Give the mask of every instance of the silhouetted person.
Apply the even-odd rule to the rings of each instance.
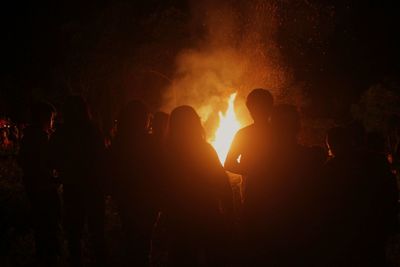
[[[359,141],[354,139],[351,128],[336,127],[330,130],[327,137],[327,143],[333,157],[325,164],[322,178],[326,182],[325,193],[325,233],[326,233],[324,257],[326,266],[385,266],[385,244],[389,235],[394,231],[397,213],[397,192],[395,180],[392,176],[384,155],[366,150]]]
[[[104,264],[104,193],[102,173],[104,148],[103,140],[99,131],[91,121],[87,104],[81,96],[69,96],[66,100],[63,107],[62,114],[64,122],[51,138],[51,142],[52,160],[55,167],[63,184],[64,224],[67,235],[70,257],[72,266],[79,266],[82,264],[81,253],[81,240],[86,220],[87,222],[90,243],[93,247],[95,254],[97,264]]]
[[[201,123],[200,118],[191,106],[180,106],[173,110],[170,117],[169,133],[166,156],[166,185],[163,215],[165,219],[167,230],[171,236],[171,242],[169,255],[169,266],[223,266],[228,244],[229,230],[231,223],[233,208],[232,192],[228,178],[222,166],[214,149],[205,140],[204,133]]]
[[[264,159],[263,153],[268,150],[268,148],[270,141],[270,118],[273,105],[273,97],[269,91],[264,89],[258,88],[250,92],[246,100],[246,105],[254,122],[250,125],[241,129],[236,133],[224,164],[225,169],[231,172],[242,175],[241,192],[243,202],[245,200],[248,194],[252,195],[252,179],[255,180],[254,173],[257,169],[257,165],[261,163]],[[238,211],[243,207],[237,207]],[[257,188],[257,183],[253,183]]]
[[[25,187],[32,209],[32,214],[33,226],[35,234],[36,252],[38,260],[38,266],[50,266],[55,265],[59,249],[58,238],[60,205],[57,190],[57,185],[55,180],[52,176],[48,163],[49,157],[49,134],[52,127],[55,110],[50,104],[42,102],[34,104],[31,110],[31,114],[32,124],[24,130],[24,136],[21,143],[19,158],[19,162],[23,171],[23,180]]]
[[[259,158],[249,173],[245,199],[243,204],[242,231],[245,247],[245,262],[246,266],[307,266],[309,256],[308,251],[314,238],[311,232],[311,226],[313,222],[313,199],[312,190],[314,177],[313,172],[317,167],[318,161],[315,160],[315,152],[299,144],[297,140],[300,129],[300,118],[295,106],[288,105],[279,105],[274,108],[271,116],[270,135],[264,138],[270,138],[270,144],[262,150],[257,151]]]
[[[140,101],[130,101],[120,113],[118,118],[117,133],[112,148],[112,154],[115,180],[114,183],[114,192],[113,196],[116,200],[119,207],[124,235],[125,247],[127,255],[127,264],[137,266],[148,266],[152,230],[154,225],[159,208],[158,194],[159,186],[157,182],[158,177],[155,174],[158,169],[155,165],[154,152],[154,143],[149,132],[149,109]]]
[[[252,118],[254,123],[244,128],[239,130],[235,136],[224,164],[225,169],[231,172],[243,175],[247,175],[252,168],[253,163],[252,161],[256,160],[257,152],[265,146],[268,141],[269,129],[269,122],[273,104],[273,97],[269,91],[264,89],[258,88],[260,89],[255,89],[247,96],[246,105]]]

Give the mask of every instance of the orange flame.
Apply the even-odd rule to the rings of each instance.
[[[223,114],[219,111],[219,119],[220,117],[219,125],[215,133],[214,139],[210,141],[217,153],[220,161],[223,164],[225,161],[228,152],[236,132],[240,129],[241,125],[236,116],[234,109],[234,103],[237,93],[237,91],[229,96],[228,105],[227,111]]]

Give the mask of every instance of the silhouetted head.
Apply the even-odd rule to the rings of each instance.
[[[49,103],[40,101],[41,102],[34,103],[31,108],[31,120],[32,124],[38,126],[42,128],[46,131],[50,130],[53,126],[54,115],[56,111],[54,107],[50,104]]]
[[[301,125],[300,121],[300,117],[296,107],[292,105],[283,104],[275,107],[272,112],[271,119],[271,128],[274,133],[276,138],[282,141],[288,142],[290,143],[297,142],[297,137],[299,133]]]
[[[126,105],[121,111],[118,118],[117,132],[127,134],[137,134],[148,133],[149,121],[149,117],[150,113],[148,108],[142,101],[138,100],[133,100]]]
[[[153,117],[152,124],[152,132],[155,136],[164,137],[165,137],[166,134],[168,129],[169,116],[170,115],[164,112],[156,112]]]
[[[352,149],[354,148],[353,140],[351,133],[349,133],[348,129],[347,129],[343,127],[335,127],[331,129],[328,132],[326,140],[327,146],[331,154],[335,156],[339,156],[343,155],[350,154]]]
[[[249,112],[255,123],[263,123],[268,122],[270,117],[273,105],[273,97],[271,93],[265,89],[259,88],[251,91],[246,100],[246,105],[249,111]]]
[[[73,95],[75,96],[68,96],[65,101],[63,107],[63,114],[64,123],[67,125],[74,125],[79,124],[86,123],[90,121],[90,115],[88,106],[86,102],[83,97],[78,95]]]
[[[169,137],[172,142],[180,142],[185,143],[196,142],[204,140],[204,132],[199,115],[196,112],[191,106],[184,105],[178,107],[173,110],[170,116],[169,129]]]

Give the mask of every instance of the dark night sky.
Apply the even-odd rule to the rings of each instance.
[[[185,14],[189,12],[189,4],[185,0],[118,1],[55,1],[45,4],[17,2],[2,8],[1,27],[3,48],[2,53],[3,71],[1,81],[2,112],[13,110],[30,100],[32,88],[41,87],[45,95],[51,95],[50,99],[55,97],[53,91],[61,90],[54,71],[65,63],[71,55],[71,43],[77,35],[79,45],[73,44],[77,47],[78,58],[77,63],[86,58],[86,54],[96,43],[96,33],[79,35],[92,20],[109,11],[117,4],[126,6],[130,11],[131,17],[125,28],[118,29],[116,45],[121,47],[110,48],[120,52],[122,58],[126,48],[153,41],[148,33],[134,22],[146,19],[161,10],[173,7]],[[398,11],[390,1],[375,1],[371,4],[366,1],[308,1],[313,4],[327,6],[331,5],[335,7],[334,30],[323,39],[324,45],[323,53],[311,44],[294,45],[289,41],[294,33],[281,26],[279,41],[283,48],[283,57],[294,70],[296,78],[307,82],[307,94],[314,100],[314,109],[320,111],[332,97],[338,96],[347,98],[346,103],[354,102],[360,93],[371,85],[386,79],[397,79],[399,70]],[[283,5],[281,12],[285,13],[290,1],[282,1]],[[72,72],[77,71],[72,65],[64,70]]]

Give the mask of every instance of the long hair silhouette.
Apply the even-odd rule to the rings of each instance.
[[[197,143],[205,140],[205,133],[201,123],[201,120],[194,109],[190,106],[184,105],[176,108],[172,111],[170,119],[169,132],[169,142],[173,143],[177,142],[187,144],[193,142]]]

